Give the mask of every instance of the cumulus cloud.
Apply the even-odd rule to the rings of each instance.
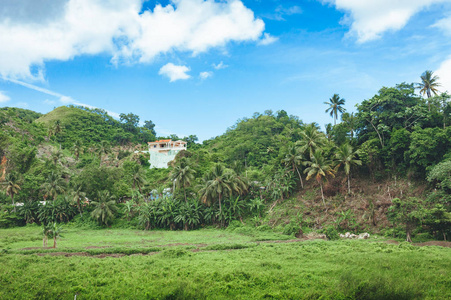
[[[439,81],[441,84],[440,90],[441,92],[445,92],[446,91],[451,92],[451,55],[448,59],[443,62],[442,63],[436,72],[433,73],[440,77]]]
[[[45,62],[52,60],[66,61],[80,55],[105,53],[112,56],[112,63],[121,63],[152,62],[158,55],[175,51],[191,52],[195,55],[214,47],[221,47],[232,41],[257,41],[261,36],[264,29],[263,21],[254,17],[254,13],[239,0],[220,1],[206,0],[173,0],[165,6],[158,4],[152,9],[142,12],[142,0],[130,0],[126,1],[110,0],[19,0],[2,2],[0,10],[0,73],[3,77],[16,78],[43,79]]]
[[[228,65],[225,65],[222,60],[219,64],[212,64],[213,68],[217,70],[224,69],[228,67]]]
[[[204,80],[212,76],[213,74],[214,73],[210,71],[206,71],[204,72],[200,72],[199,77],[203,80]]]
[[[258,43],[259,45],[263,45],[263,46],[271,44],[277,41],[279,38],[269,35],[271,34],[265,33],[264,34],[262,38]]]
[[[0,103],[2,103],[6,102],[10,100],[10,96],[9,98],[8,96],[3,93],[5,92],[0,91]]]
[[[169,78],[171,83],[172,82],[179,80],[185,80],[190,78],[191,76],[186,73],[191,69],[185,66],[177,65],[172,64],[174,63],[169,63],[161,67],[159,71],[159,75],[165,76]]]
[[[433,4],[449,1],[450,0],[360,0],[321,0],[325,3],[332,3],[337,9],[345,11],[347,14],[343,21],[345,23],[349,23],[351,27],[350,34],[357,37],[358,42],[362,43],[380,38],[383,33],[389,30],[398,30],[402,29],[413,15]]]

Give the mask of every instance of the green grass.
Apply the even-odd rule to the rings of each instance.
[[[404,243],[394,245],[372,240],[325,241],[321,240],[298,242],[279,243],[269,240],[291,238],[270,232],[265,232],[206,229],[188,232],[121,230],[87,230],[68,228],[56,251],[61,252],[86,252],[88,256],[35,255],[49,250],[36,249],[31,251],[22,248],[42,246],[40,238],[40,227],[31,227],[0,230],[0,249],[9,249],[0,251],[0,299],[73,299],[76,293],[78,299],[258,299],[266,298],[293,299],[451,299],[451,249],[438,247],[417,247]],[[118,253],[125,256],[98,258],[100,253]],[[102,248],[85,249],[93,246]]]

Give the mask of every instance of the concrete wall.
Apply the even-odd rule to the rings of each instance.
[[[150,162],[150,168],[166,168],[168,167],[168,163],[174,159],[176,155],[180,150],[170,150],[166,153],[161,153],[153,151],[149,151],[150,157],[149,164]]]

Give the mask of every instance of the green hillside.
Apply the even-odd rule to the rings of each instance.
[[[0,152],[6,159],[4,190],[0,194],[1,211],[0,226],[6,227],[28,223],[48,224],[74,221],[105,226],[113,225],[144,229],[155,228],[189,230],[211,225],[223,227],[239,224],[299,236],[304,232],[321,232],[334,239],[341,232],[375,232],[410,240],[416,236],[443,239],[449,237],[451,225],[451,185],[449,181],[451,169],[451,105],[447,93],[427,100],[415,95],[413,85],[404,83],[390,88],[383,88],[375,95],[359,104],[355,113],[344,112],[336,125],[326,124],[324,133],[316,123],[308,124],[284,111],[256,113],[251,117],[240,119],[222,135],[198,144],[194,135],[184,138],[188,143],[188,150],[180,152],[167,169],[149,169],[147,154],[137,153],[147,141],[155,140],[154,124],[149,120],[139,127],[139,117],[133,113],[121,114],[118,121],[102,110],[71,106],[58,108],[44,115],[25,110],[6,108],[0,110]],[[14,212],[13,201],[25,203]],[[41,200],[51,201],[51,205],[40,205]],[[331,110],[334,122],[338,119]]]

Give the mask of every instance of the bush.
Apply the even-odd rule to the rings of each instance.
[[[329,240],[335,240],[339,239],[339,234],[336,228],[332,226],[327,226],[323,231],[323,232]]]

